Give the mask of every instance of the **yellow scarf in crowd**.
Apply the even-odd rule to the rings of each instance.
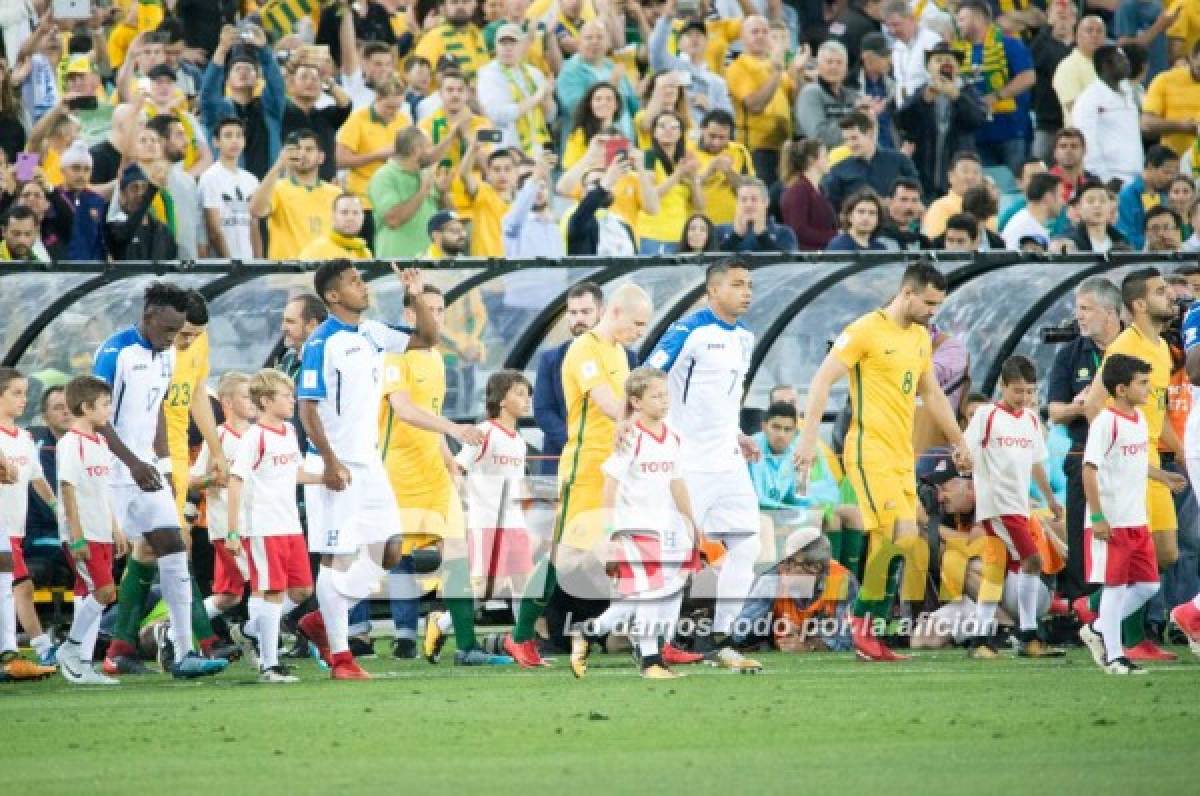
[[[516,126],[521,150],[533,156],[537,155],[551,141],[541,105],[535,105],[528,113],[516,120]],[[501,65],[501,70],[510,88],[512,100],[518,105],[537,92],[537,85],[523,63],[518,65],[514,70]]]
[[[962,39],[955,40],[951,46],[963,55],[963,61],[971,75],[972,81],[981,95],[990,94],[994,95],[1010,81],[1009,67],[1004,49],[1003,34],[999,27],[994,24],[988,28],[981,50],[981,64],[974,61],[974,47],[972,42]],[[1012,113],[1016,111],[1017,105],[1014,99],[997,97],[992,109],[994,113]]]
[[[372,256],[365,239],[355,236],[345,236],[339,233],[335,230],[330,230],[329,237],[334,244],[343,249],[354,259],[368,259]]]

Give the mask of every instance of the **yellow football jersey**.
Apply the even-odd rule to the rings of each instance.
[[[385,466],[397,498],[401,503],[442,490],[449,490],[451,482],[442,453],[442,435],[413,427],[397,419],[387,398],[395,392],[406,392],[414,405],[434,415],[441,415],[446,389],[444,361],[436,349],[410,349],[404,353],[387,355],[384,362],[383,399],[380,415],[380,436]]]
[[[607,457],[612,453],[615,423],[590,401],[590,391],[601,385],[608,385],[615,395],[621,396],[629,373],[627,354],[621,344],[604,342],[590,330],[574,340],[565,355],[562,367],[562,386],[567,412],[567,441],[560,457],[558,475],[561,483],[583,480],[604,480],[600,468]]]
[[[1143,360],[1151,365],[1150,382],[1151,391],[1147,403],[1141,408],[1146,418],[1150,447],[1156,454],[1166,416],[1168,389],[1171,381],[1172,361],[1168,344],[1160,337],[1155,340],[1148,339],[1136,326],[1130,325],[1109,345],[1105,352],[1106,357],[1116,353],[1124,354]]]
[[[310,241],[328,234],[332,228],[333,202],[341,192],[341,188],[336,184],[319,181],[313,187],[305,186],[288,177],[278,181],[272,194],[268,225],[269,244],[267,256],[271,259],[295,259]]]
[[[882,310],[876,310],[851,323],[836,340],[833,349],[834,356],[850,370],[849,384],[853,415],[845,443],[846,462],[897,470],[915,469],[915,456],[912,442],[917,386],[922,375],[932,369],[932,345],[926,327],[913,324],[906,329],[899,326]]]
[[[205,397],[205,386],[209,373],[209,341],[205,330],[196,338],[186,351],[175,350],[175,364],[167,394],[163,402],[169,451],[173,461],[182,461],[186,465],[188,458],[188,432],[192,400]]]

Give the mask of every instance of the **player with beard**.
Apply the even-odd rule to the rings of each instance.
[[[904,272],[898,292],[889,304],[852,322],[839,336],[812,380],[805,417],[822,418],[833,383],[848,377],[853,415],[845,443],[845,470],[859,500],[866,531],[871,535],[867,571],[887,565],[887,582],[882,594],[869,576],[853,605],[852,634],[856,655],[867,662],[904,660],[877,638],[873,625],[887,621],[898,586],[900,561],[880,558],[900,548],[906,560],[917,559],[921,543],[916,520],[916,487],[913,424],[918,396],[953,447],[955,464],[965,473],[971,464],[955,414],[934,376],[928,324],[946,296],[946,279],[931,263],[911,264]],[[807,423],[795,454],[796,472],[807,474],[814,461],[820,423]],[[806,484],[799,485],[798,492],[806,492]]]

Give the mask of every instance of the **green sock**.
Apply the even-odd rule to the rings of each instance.
[[[192,605],[191,610],[193,635],[196,640],[207,640],[215,635],[204,604],[204,598],[199,589],[196,579],[192,576]]]
[[[136,648],[139,628],[144,613],[146,599],[154,580],[157,570],[155,566],[145,564],[136,560],[131,556],[127,560],[124,574],[119,586],[119,590],[116,621],[114,629],[114,638],[132,645]]]
[[[839,530],[837,531],[827,531],[826,536],[830,545],[832,553],[832,559],[841,563],[843,546],[843,532]]]
[[[1123,620],[1121,625],[1123,646],[1128,649],[1135,646],[1146,639],[1145,630],[1146,607],[1144,605]]]
[[[1088,598],[1089,609],[1094,613],[1098,614],[1103,589],[1101,588],[1094,591]]]
[[[541,616],[557,584],[556,569],[548,558],[539,563],[538,567],[529,579],[528,583],[537,583],[542,577],[544,572],[545,581],[544,588],[540,596],[526,596],[520,600],[515,624],[512,635],[514,641],[519,643],[532,640],[534,636],[534,625]]]
[[[857,529],[843,529],[842,556],[838,559],[857,579],[862,577],[861,567],[863,554],[868,537],[864,530]]]
[[[860,618],[869,616],[875,619],[882,619],[886,621],[890,616],[894,600],[899,588],[901,560],[898,556],[889,563],[887,578],[885,584],[885,592],[882,598],[874,600],[865,599],[861,588],[852,610],[853,615]]]
[[[466,560],[458,559],[446,562],[445,602],[453,624],[456,648],[460,650],[468,650],[479,646],[474,631],[474,613],[475,601],[471,593]]]

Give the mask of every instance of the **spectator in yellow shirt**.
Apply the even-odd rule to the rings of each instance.
[[[651,74],[644,84],[642,95],[642,108],[634,115],[634,127],[638,149],[650,149],[654,122],[663,111],[674,111],[684,120],[686,133],[690,121],[690,117],[686,94],[677,74],[669,71],[662,71]]]
[[[1141,126],[1143,133],[1152,136],[1161,136],[1161,143],[1181,156],[1195,143],[1200,125],[1200,38],[1189,51],[1186,65],[1174,68],[1160,74],[1150,83],[1143,104]]]
[[[307,130],[289,134],[274,166],[266,175],[250,201],[249,209],[253,218],[266,218],[268,229],[268,259],[296,259],[309,241],[327,234],[332,225],[332,202],[341,192],[337,185],[320,180],[318,171],[325,158],[316,134]]]
[[[739,178],[747,176],[756,176],[750,153],[742,144],[732,141],[734,122],[733,116],[724,110],[719,109],[708,112],[703,119],[698,140],[692,149],[698,160],[701,168],[700,179],[704,196],[705,215],[716,225],[732,223],[736,207],[736,189]]]
[[[636,230],[640,240],[639,253],[643,255],[669,254],[676,252],[688,218],[695,213],[704,211],[704,193],[700,181],[700,164],[696,155],[687,151],[683,136],[682,115],[666,110],[655,119],[652,144],[646,155],[647,166],[653,168],[655,186],[660,202],[659,212],[652,214],[642,211],[637,218]]]
[[[481,143],[473,137],[468,144],[461,166],[461,176],[469,202],[468,209],[472,223],[470,250],[471,256],[481,257],[504,258],[502,220],[509,210],[514,197],[517,172],[515,158],[510,150],[499,150],[488,155],[485,170],[485,179],[480,179],[474,168],[476,159],[480,156]]]
[[[608,82],[600,82],[593,85],[578,104],[573,117],[571,131],[567,138],[562,160],[563,168],[569,169],[581,160],[597,136],[610,130],[629,141],[631,132],[628,119],[624,114],[624,108],[616,88]]]
[[[442,74],[438,91],[442,101],[442,107],[419,122],[418,126],[429,138],[434,147],[428,161],[449,169],[456,169],[461,163],[469,142],[477,139],[479,131],[489,129],[491,125],[487,118],[473,113],[469,101],[471,91],[464,74],[457,71],[450,71]],[[450,195],[454,205],[460,212],[467,213],[470,201],[461,178],[456,178],[452,184]],[[492,151],[489,145],[482,154],[486,156]]]
[[[776,182],[781,148],[792,134],[792,107],[797,91],[797,76],[791,73],[798,71],[799,59],[793,62],[793,68],[789,70],[779,58],[771,56],[768,21],[759,15],[745,18],[742,28],[743,53],[731,64],[726,73],[729,91],[734,105],[738,139],[750,150],[757,174],[768,183]]]
[[[370,259],[372,255],[365,239],[360,236],[365,222],[365,212],[362,202],[358,196],[348,193],[341,193],[332,203],[332,225],[328,234],[313,240],[304,247],[298,256],[301,261],[320,261],[338,259]]]
[[[426,58],[431,64],[436,64],[444,56],[452,57],[466,76],[471,77],[491,59],[481,29],[473,23],[476,7],[476,0],[442,0],[440,6],[443,22],[421,35],[413,54]]]
[[[375,99],[370,105],[353,112],[337,133],[336,152],[338,168],[350,170],[346,180],[346,191],[360,197],[368,216],[364,231],[368,240],[372,237],[374,225],[370,217],[371,205],[366,191],[371,177],[393,154],[396,135],[412,123],[405,108],[404,88],[396,78],[390,77],[374,85]]]
[[[963,198],[970,189],[983,183],[983,173],[980,158],[975,153],[963,151],[956,154],[953,158],[947,176],[949,188],[947,194],[933,201],[927,210],[922,223],[922,234],[931,239],[941,236],[945,232],[946,222],[950,217],[963,211]]]

